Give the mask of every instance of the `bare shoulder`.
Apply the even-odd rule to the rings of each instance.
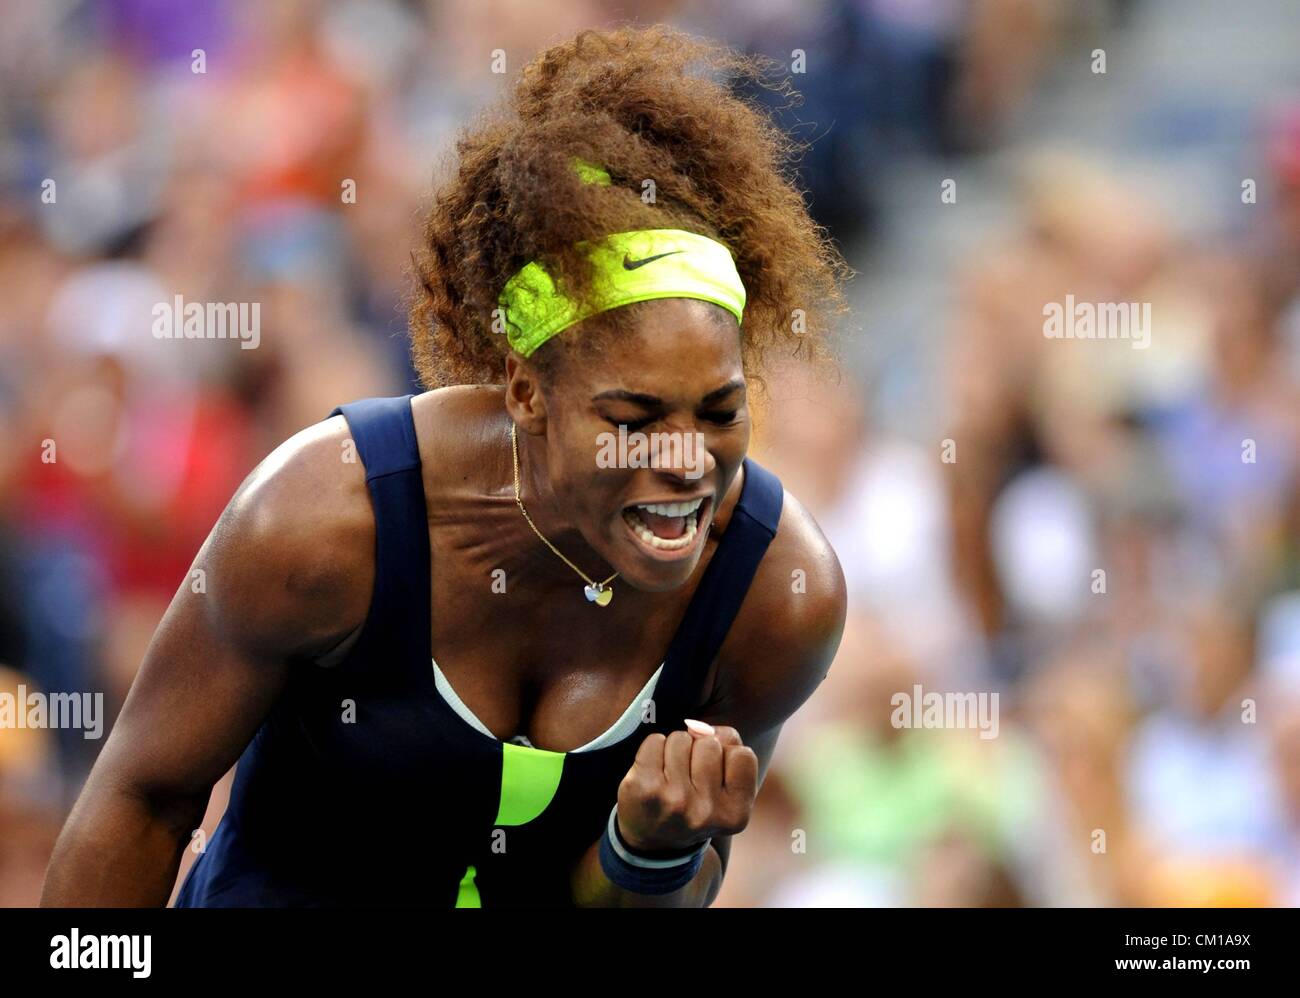
[[[499,433],[505,408],[503,387],[491,385],[460,385],[434,389],[412,398],[412,410],[426,470],[426,481],[430,481],[430,472],[445,480],[459,480],[481,471],[484,453],[501,452],[501,441],[493,436]]]
[[[841,641],[847,610],[847,588],[837,556],[810,513],[787,490],[777,532],[765,555],[720,654],[714,696],[719,708],[737,719],[733,723],[742,731],[766,731],[780,724],[808,699],[826,675]]]
[[[213,621],[250,648],[274,657],[317,657],[338,644],[365,621],[373,579],[374,516],[366,486],[364,468],[351,445],[351,434],[343,416],[335,416],[306,428],[281,443],[249,474],[231,499],[195,562],[206,575],[208,613],[220,618]]]

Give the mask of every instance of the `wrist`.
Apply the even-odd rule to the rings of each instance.
[[[673,846],[650,848],[635,840],[633,836],[628,835],[622,825],[617,806],[612,811],[611,826],[616,840],[626,851],[634,856],[650,860],[668,860],[679,859],[683,860],[692,856],[706,845],[708,841],[685,846]]]
[[[651,854],[631,849],[623,839],[618,826],[617,804],[610,813],[604,834],[599,844],[599,863],[606,877],[612,884],[631,893],[657,895],[672,893],[688,885],[700,871],[709,840],[686,851],[677,850],[669,854]]]

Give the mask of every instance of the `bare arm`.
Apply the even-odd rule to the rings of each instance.
[[[351,639],[363,621],[373,580],[373,521],[360,465],[340,460],[347,425],[338,417],[298,433],[269,456],[245,481],[206,540],[155,633],[119,717],[56,844],[46,876],[41,906],[163,906],[170,897],[183,851],[204,813],[213,785],[238,759],[282,690],[290,669],[318,659]]]

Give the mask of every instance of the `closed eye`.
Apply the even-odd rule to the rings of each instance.
[[[635,432],[647,426],[655,420],[652,417],[634,421],[621,421],[616,419],[608,418],[607,422],[619,429],[623,429],[630,433]]]

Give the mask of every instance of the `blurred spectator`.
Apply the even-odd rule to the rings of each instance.
[[[1211,606],[1192,605],[1181,620],[1184,644],[1174,649],[1178,657],[1173,703],[1146,719],[1135,733],[1127,780],[1135,818],[1148,858],[1145,901],[1206,906],[1279,903],[1277,864],[1287,845],[1281,802],[1266,735],[1256,720],[1260,691],[1248,684],[1252,665],[1253,643],[1248,622],[1222,602]]]

